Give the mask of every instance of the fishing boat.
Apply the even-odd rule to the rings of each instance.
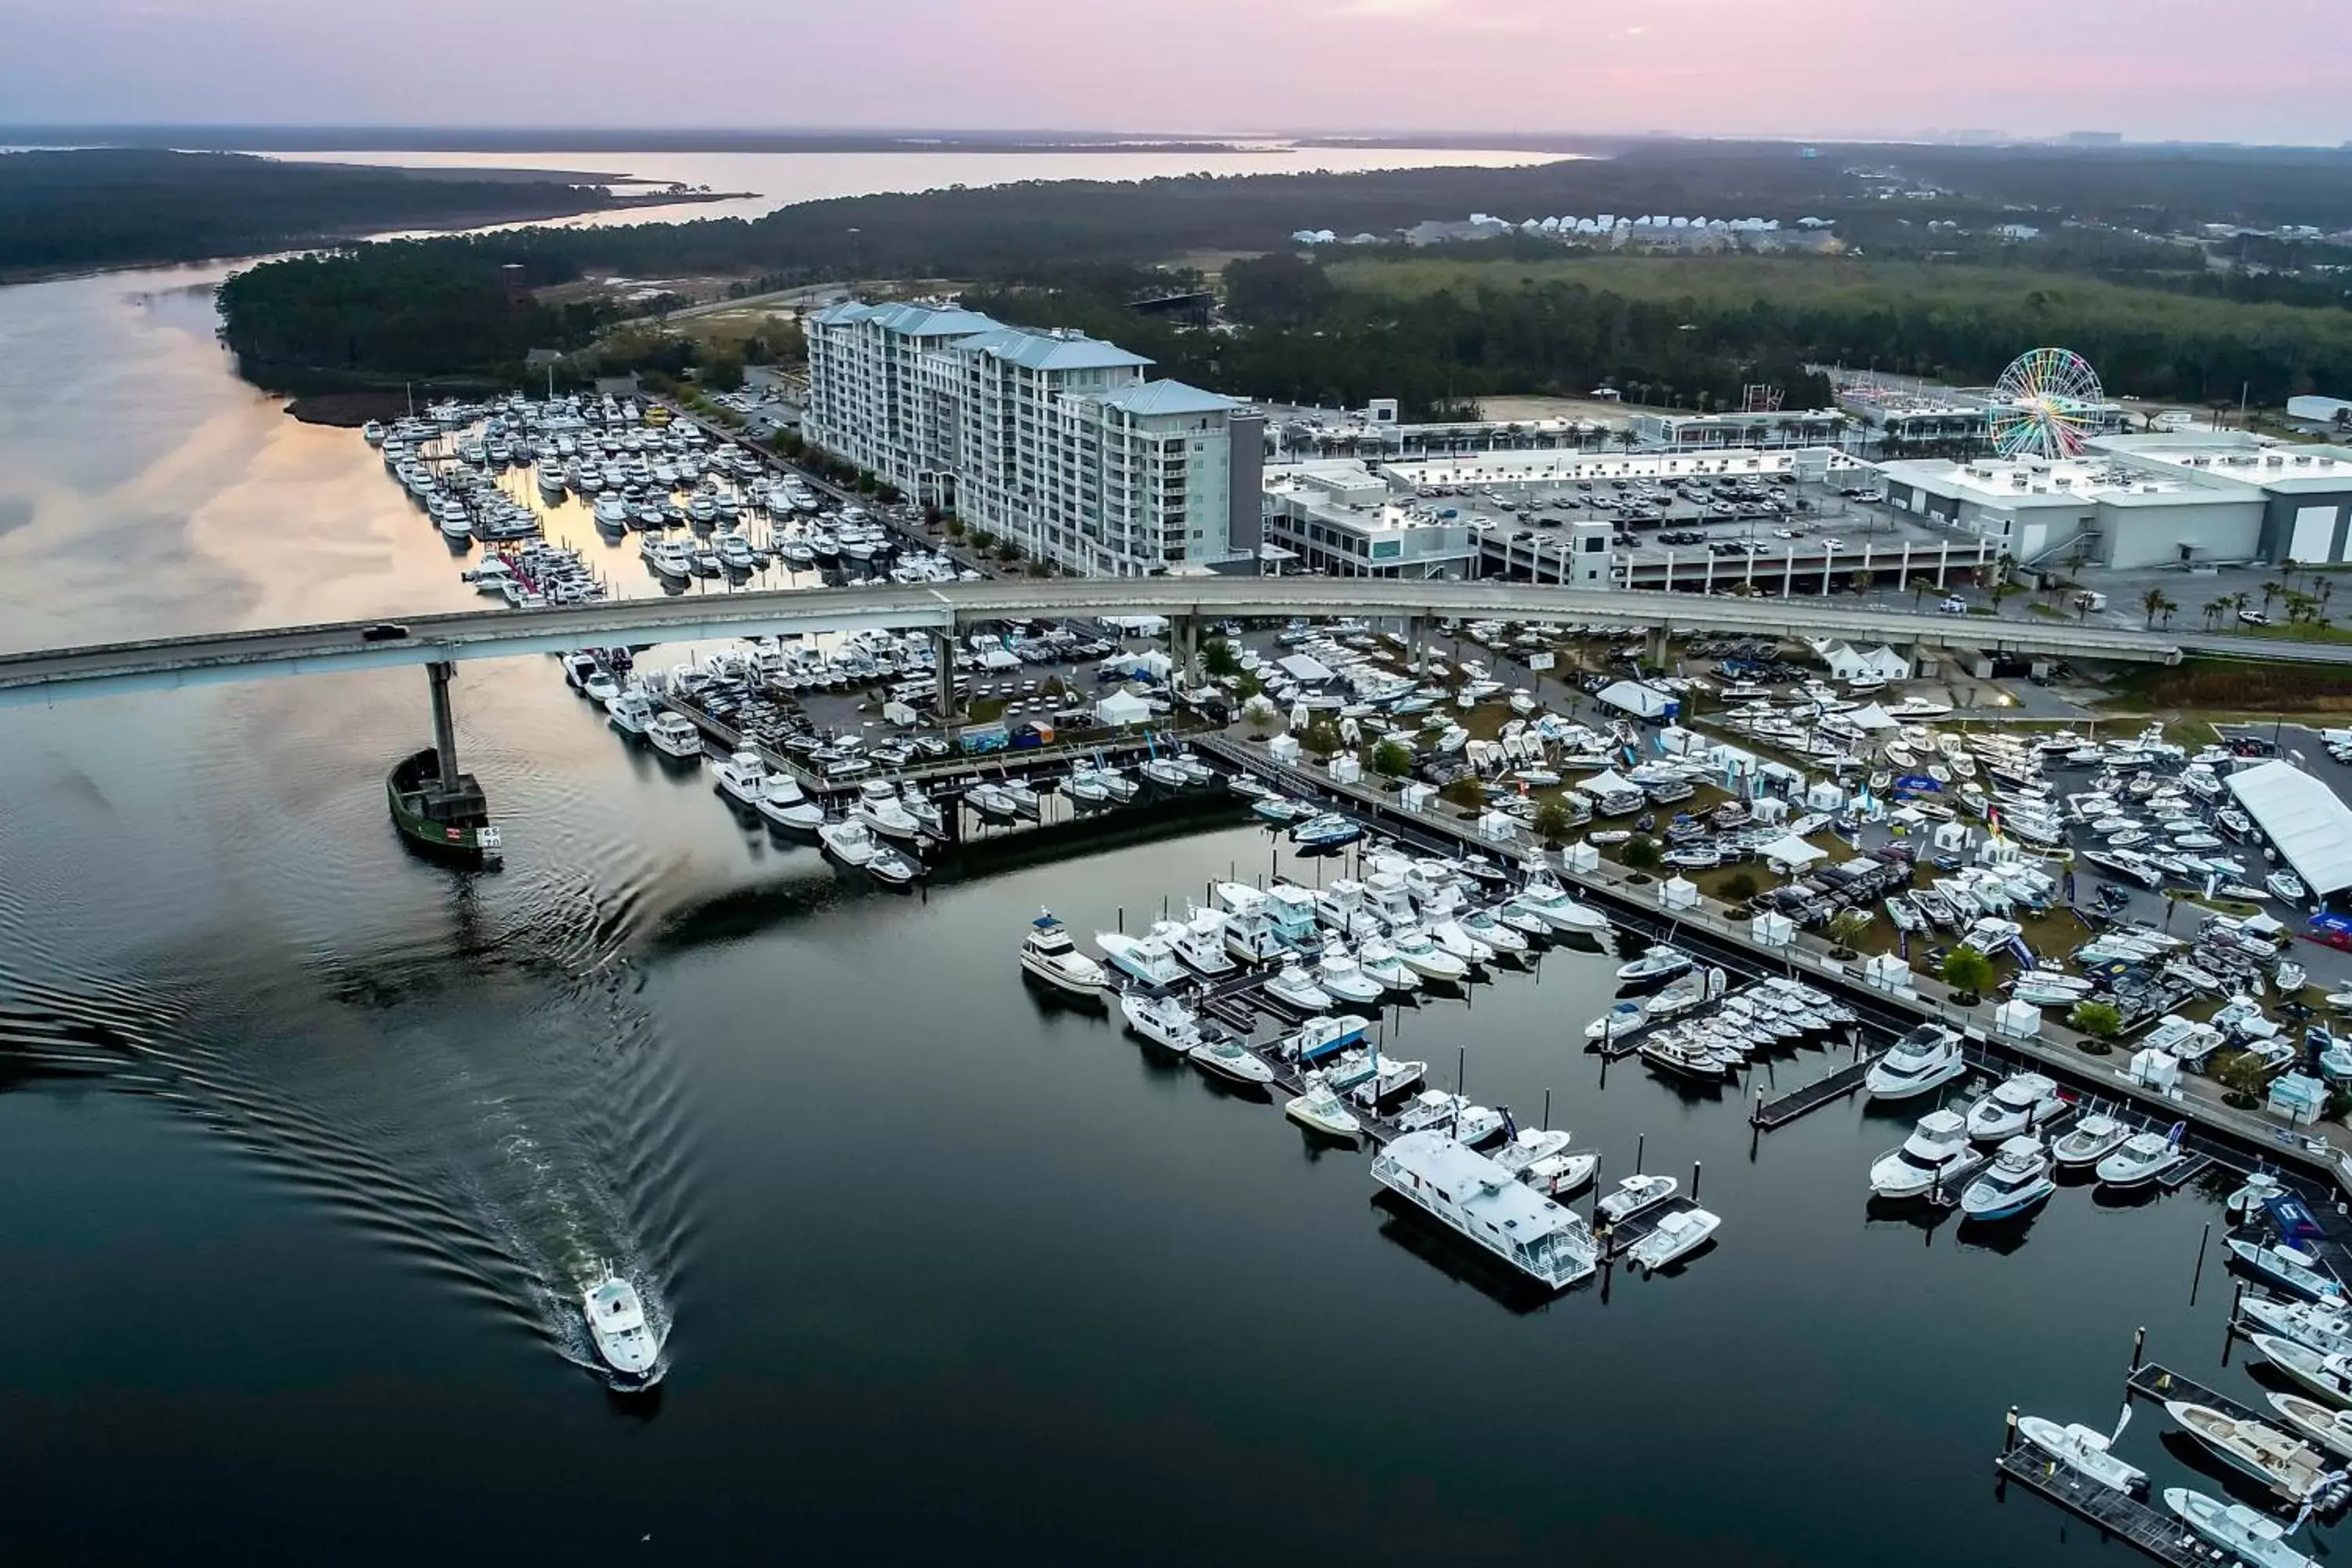
[[[2322,1304],[2278,1300],[2260,1295],[2242,1295],[2237,1306],[2243,1318],[2271,1334],[2305,1346],[2325,1356],[2352,1356],[2352,1314]]]
[[[1658,1174],[1636,1174],[1621,1180],[1613,1190],[1598,1199],[1596,1208],[1597,1215],[1613,1225],[1621,1224],[1672,1198],[1678,1190],[1678,1181],[1674,1177]]]
[[[2129,1126],[2107,1115],[2095,1112],[2084,1116],[2053,1142],[2052,1159],[2060,1168],[2093,1167],[2120,1147],[2132,1134]]]
[[[1190,1051],[1188,1059],[1204,1071],[1236,1084],[1254,1087],[1268,1085],[1272,1080],[1272,1072],[1265,1063],[1237,1041],[1228,1038],[1202,1041]]]
[[[2176,1123],[2169,1134],[2146,1131],[2134,1134],[2114,1152],[2097,1163],[2095,1170],[2100,1184],[2117,1190],[2130,1190],[2148,1184],[2184,1161],[2179,1142],[2186,1124]]]
[[[673,759],[698,763],[704,754],[704,742],[701,731],[692,720],[673,710],[666,710],[655,715],[646,731],[647,738],[656,749]]]
[[[2227,1242],[2228,1248],[2242,1266],[2266,1282],[2298,1298],[2335,1305],[2344,1304],[2347,1293],[2344,1285],[2311,1255],[2282,1244],[2269,1245],[2234,1237]]]
[[[625,689],[606,704],[607,721],[612,727],[633,738],[645,735],[657,710],[651,698],[644,692],[636,689]]]
[[[582,1298],[584,1316],[599,1357],[613,1371],[633,1380],[644,1380],[656,1367],[662,1341],[645,1311],[641,1297],[632,1283],[607,1268],[602,1278],[583,1290]]]
[[[1046,910],[1033,923],[1019,952],[1023,971],[1062,991],[1079,995],[1096,995],[1108,988],[1110,977],[1101,964],[1077,950],[1062,924]]]
[[[2294,1394],[2273,1393],[2267,1395],[2268,1402],[2291,1431],[2341,1458],[2352,1458],[2352,1411],[2342,1410]]]
[[[1388,989],[1383,983],[1370,976],[1335,938],[1326,942],[1314,972],[1315,984],[1334,1001],[1362,1005],[1377,1005]]]
[[[2250,1173],[2244,1183],[2229,1194],[2223,1204],[2225,1216],[2236,1221],[2250,1219],[2272,1198],[2285,1192],[2284,1184],[2273,1173],[2258,1170]]]
[[[1293,825],[1288,828],[1288,837],[1293,844],[1305,848],[1330,848],[1354,842],[1362,837],[1362,828],[1349,817],[1337,814],[1324,814]]]
[[[1335,1083],[1344,1079],[1353,1086],[1348,1091],[1354,1104],[1369,1110],[1413,1089],[1425,1079],[1427,1062],[1387,1057],[1375,1051],[1370,1054],[1369,1072],[1360,1072],[1353,1059],[1362,1053],[1344,1053],[1330,1071]]]
[[[1899,1038],[1869,1070],[1864,1079],[1865,1092],[1873,1099],[1895,1100],[1913,1098],[1932,1091],[1965,1074],[1968,1069],[1958,1033],[1935,1024],[1921,1024]]]
[[[2284,1337],[2264,1333],[2247,1335],[2248,1342],[2282,1373],[2324,1402],[2335,1406],[2352,1406],[2352,1357],[2325,1353]]]
[[[2310,1568],[2313,1560],[2286,1543],[2287,1529],[2262,1513],[2240,1504],[2226,1502],[2186,1488],[2170,1488],[2162,1493],[2166,1505],[2199,1536],[2219,1547],[2240,1568]]]
[[[1506,1130],[1502,1113],[1473,1103],[1461,1095],[1435,1089],[1424,1089],[1394,1114],[1392,1120],[1402,1131],[1439,1129],[1464,1144],[1475,1147],[1493,1138]]]
[[[1171,951],[1188,966],[1207,977],[1215,978],[1232,973],[1238,967],[1225,949],[1225,933],[1228,921],[1223,911],[1188,905],[1188,918],[1166,939]]]
[[[2103,1434],[2078,1424],[2061,1425],[2035,1415],[2021,1415],[2018,1421],[2018,1435],[2053,1463],[2098,1485],[2128,1494],[2146,1489],[2149,1479],[2145,1472],[2113,1455],[2112,1446],[2129,1421],[2130,1408],[2126,1404],[2113,1434]]]
[[[1990,1223],[2021,1215],[2049,1197],[2055,1188],[2048,1154],[2038,1136],[2028,1134],[2011,1138],[1999,1147],[1990,1164],[1969,1183],[1961,1194],[1961,1211],[1967,1219]]]
[[[1185,984],[1188,973],[1166,944],[1150,937],[1136,938],[1118,932],[1097,932],[1094,942],[1114,966],[1157,991]]]
[[[1122,989],[1119,999],[1120,1009],[1129,1027],[1144,1038],[1183,1056],[1203,1042],[1197,1017],[1175,997],[1155,997],[1132,987]]]
[[[1619,967],[1614,977],[1622,984],[1637,984],[1661,982],[1681,974],[1692,967],[1694,961],[1690,955],[1670,946],[1662,944],[1652,948],[1638,958]]]
[[[1297,1012],[1318,1013],[1328,1010],[1333,1005],[1333,997],[1315,983],[1314,977],[1303,967],[1292,963],[1265,983],[1264,991],[1268,998]]]
[[[461,772],[446,785],[442,779],[440,752],[430,746],[396,763],[385,778],[388,806],[397,830],[414,847],[435,857],[465,865],[488,867],[498,863],[502,855],[502,836],[489,821],[486,797],[474,776]]]
[[[2179,1426],[2223,1461],[2267,1486],[2292,1503],[2302,1504],[2340,1482],[2342,1478],[2331,1475],[2325,1457],[2316,1449],[2292,1436],[2260,1422],[2236,1418],[2221,1410],[2189,1401],[2166,1401],[2166,1411]]]
[[[774,826],[797,832],[814,833],[824,825],[824,809],[805,795],[795,779],[788,773],[769,774],[754,805],[761,816]]]
[[[1903,1145],[1881,1156],[1870,1168],[1870,1184],[1873,1194],[1881,1198],[1898,1199],[1921,1195],[1939,1188],[1951,1192],[1985,1163],[1985,1158],[1971,1143],[1964,1117],[1950,1110],[1937,1110],[1920,1118]]]
[[[1629,1259],[1651,1274],[1685,1257],[1710,1241],[1721,1223],[1718,1215],[1703,1209],[1692,1209],[1663,1215],[1651,1232],[1629,1248]]]
[[[2068,1105],[2053,1079],[2040,1073],[2025,1072],[2011,1076],[1969,1110],[1967,1122],[1969,1136],[1979,1141],[1997,1142],[2036,1129],[2063,1113]]]
[[[843,864],[854,869],[865,869],[880,846],[864,822],[854,819],[825,822],[817,830],[817,836],[824,849]]]
[[[1555,1291],[1591,1276],[1597,1268],[1598,1250],[1588,1229],[1576,1215],[1517,1181],[1500,1165],[1437,1131],[1407,1133],[1386,1145],[1372,1164],[1372,1175],[1383,1187],[1525,1276]]]
[[[757,752],[746,750],[737,752],[714,765],[712,771],[719,790],[739,804],[755,809],[764,792],[768,773],[765,763]]]
[[[1285,1102],[1285,1116],[1315,1132],[1352,1142],[1360,1135],[1361,1123],[1346,1107],[1345,1102],[1318,1077],[1310,1074],[1305,1093]]]

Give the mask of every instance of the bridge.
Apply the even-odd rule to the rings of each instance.
[[[424,665],[578,648],[877,628],[922,629],[948,637],[972,624],[1033,617],[1168,616],[1188,653],[1196,623],[1230,617],[1399,618],[1412,623],[1439,617],[1574,623],[1647,633],[1660,651],[1666,635],[1694,632],[1970,647],[1990,654],[2176,663],[2188,639],[2057,621],[1927,615],[1795,598],[1748,598],[1552,587],[1499,582],[1207,576],[1002,581],[925,585],[693,594],[531,611],[502,608],[407,617],[397,638],[370,642],[362,634],[375,623],[350,622],[135,641],[0,655],[0,706],[268,677]],[[2352,661],[2352,646],[2305,645],[2296,651]],[[2287,650],[2265,641],[2263,657]]]

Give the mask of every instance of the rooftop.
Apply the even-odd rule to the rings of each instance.
[[[2352,447],[2278,443],[2234,430],[2104,437],[2092,441],[2094,450],[2129,458],[2137,465],[2185,470],[2285,493],[2352,489]]]
[[[1034,371],[1058,371],[1148,366],[1152,361],[1110,343],[1075,333],[1044,333],[991,324],[990,328],[954,345],[960,350],[988,354]]]
[[[2060,505],[2088,500],[2116,505],[2167,504],[2221,489],[2186,472],[2170,472],[2095,455],[2079,458],[2042,459],[1981,458],[1962,462],[1937,459],[1889,461],[1878,466],[1888,481],[1918,485],[1932,491],[1995,506]],[[2221,499],[2215,493],[2194,499]]]
[[[1122,388],[1103,395],[1099,400],[1105,406],[1120,408],[1135,416],[1225,413],[1241,405],[1234,399],[1171,380],[1157,380]]]

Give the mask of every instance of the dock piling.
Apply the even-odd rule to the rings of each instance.
[[[1543,1111],[1542,1118],[1538,1125],[1548,1129],[1550,1121],[1551,1089],[1548,1085],[1544,1091]]]
[[[2007,1410],[2003,1452],[2008,1453],[2014,1449],[2018,1441],[2020,1415],[2018,1406],[2012,1404]]]
[[[2193,1268],[2189,1303],[2193,1306],[2196,1302],[2201,1279],[2202,1264],[2205,1258],[2211,1230],[2211,1222],[2208,1220],[2203,1226]]]
[[[1641,1133],[1637,1138],[1637,1149],[1634,1165],[1634,1173],[1638,1175],[1643,1173],[1644,1158],[1646,1135]]]
[[[1699,1193],[1703,1162],[1694,1161],[1690,1184],[1689,1195],[1696,1202]]]
[[[2130,1368],[2133,1372],[2137,1372],[2142,1364],[2147,1329],[2144,1324],[2136,1329]]]

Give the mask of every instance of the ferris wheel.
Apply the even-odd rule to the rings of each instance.
[[[2072,351],[2047,347],[2034,349],[2011,363],[1997,382],[1989,413],[1990,437],[2004,457],[2054,458],[2079,455],[2095,429],[2105,397],[2097,375],[2088,363]]]

